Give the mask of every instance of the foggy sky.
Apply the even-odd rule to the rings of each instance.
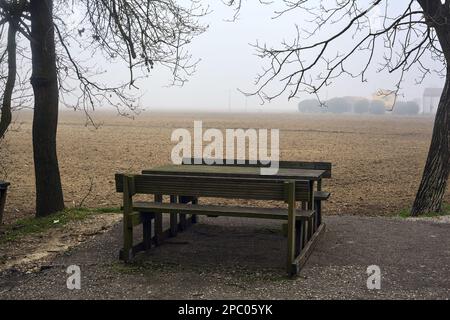
[[[295,111],[299,100],[315,98],[306,94],[299,95],[301,99],[288,101],[285,95],[271,103],[261,106],[259,99],[255,97],[245,98],[236,88],[251,92],[256,88],[253,84],[255,77],[264,64],[255,54],[254,50],[249,44],[258,41],[275,46],[284,39],[288,40],[296,36],[295,24],[303,25],[307,24],[300,10],[276,20],[272,19],[275,6],[262,6],[256,1],[246,1],[238,21],[234,22],[225,21],[233,17],[233,10],[216,0],[205,1],[213,12],[201,21],[210,26],[206,33],[195,39],[189,49],[194,57],[202,59],[194,76],[182,87],[166,87],[170,81],[170,73],[156,66],[149,78],[141,81],[138,84],[143,95],[140,101],[141,106],[148,110],[207,110],[215,112],[228,112],[231,100],[231,112],[252,111]],[[344,78],[335,82],[322,91],[321,95],[324,99],[339,96],[362,96],[369,97],[380,88],[392,88],[398,77],[390,77],[387,73],[376,74],[376,63],[369,74],[369,82],[361,83],[360,79],[352,79]],[[412,100],[421,97],[424,88],[428,86],[439,87],[443,86],[443,80],[437,76],[428,77],[420,87],[413,86],[415,74],[410,74],[403,85],[405,99]],[[391,1],[392,5],[403,9],[405,4],[400,1]],[[338,44],[344,46],[351,44],[351,39],[344,39]],[[330,34],[325,31],[317,36],[321,38]],[[357,56],[355,63],[360,62]],[[436,69],[441,67],[436,63]]]

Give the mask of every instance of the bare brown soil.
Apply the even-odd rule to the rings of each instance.
[[[30,234],[10,242],[0,244],[0,273],[6,270],[12,269],[27,273],[34,272],[39,272],[52,262],[55,257],[62,255],[68,252],[72,249],[87,241],[91,241],[96,237],[108,231],[122,219],[121,215],[115,214],[105,214],[101,215],[93,215],[84,220],[72,221],[63,227],[51,228],[42,233]]]
[[[83,205],[89,207],[104,207],[119,206],[121,200],[114,190],[114,172],[139,172],[143,169],[170,163],[171,150],[174,145],[170,140],[173,128],[192,128],[194,120],[203,120],[205,127],[222,129],[233,128],[277,128],[281,130],[281,155],[283,160],[300,160],[331,161],[334,165],[334,179],[325,183],[325,188],[333,193],[332,200],[327,204],[326,213],[337,215],[391,215],[410,206],[419,183],[431,137],[433,119],[426,117],[402,118],[389,116],[375,117],[355,117],[310,116],[298,114],[184,114],[144,113],[134,120],[107,113],[95,113],[96,120],[102,124],[98,130],[86,126],[83,114],[66,111],[61,114],[58,138],[58,147],[60,166],[67,206],[79,205],[88,192],[91,178],[93,181],[93,189]],[[2,149],[1,160],[8,173],[7,179],[12,183],[5,215],[5,222],[10,223],[21,217],[32,215],[34,206],[34,181],[31,140],[31,113],[21,113],[18,118],[15,131],[9,132],[6,150]],[[450,196],[447,192],[446,201],[450,201]]]
[[[255,299],[354,298],[412,298],[449,298],[448,267],[448,250],[444,249],[448,232],[448,218],[425,221],[350,216],[392,215],[411,205],[423,168],[432,131],[432,118],[362,117],[315,117],[296,114],[239,114],[173,114],[149,113],[132,120],[105,113],[95,115],[102,126],[97,130],[85,126],[85,118],[80,114],[64,112],[61,117],[58,140],[58,151],[67,207],[81,205],[94,208],[120,206],[120,196],[114,192],[114,172],[139,172],[143,169],[169,163],[172,146],[170,136],[174,128],[192,128],[194,120],[203,120],[205,127],[226,128],[281,128],[281,159],[290,160],[330,161],[334,163],[334,178],[324,184],[334,195],[325,208],[326,214],[340,217],[325,217],[327,232],[299,278],[293,281],[283,278],[285,241],[279,224],[242,219],[202,218],[200,224],[162,246],[140,256],[137,264],[129,267],[119,263],[117,257],[121,244],[121,215],[102,214],[71,222],[61,228],[52,228],[40,234],[31,234],[1,246],[0,265],[0,299],[96,299],[123,298],[180,299],[251,298]],[[12,183],[5,216],[7,224],[34,214],[34,181],[31,142],[31,114],[20,114],[18,121],[18,130],[9,133],[7,149],[0,150],[1,165],[8,171],[7,180]],[[366,267],[372,264],[380,265],[383,271],[383,290],[375,293],[366,290]],[[66,290],[66,267],[73,264],[81,266],[83,273],[83,290],[75,293]],[[93,188],[89,193],[92,178]]]

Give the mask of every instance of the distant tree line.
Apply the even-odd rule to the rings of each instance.
[[[348,97],[340,97],[331,99],[322,104],[316,99],[312,99],[301,101],[299,104],[299,111],[303,113],[322,113],[343,114],[348,113],[382,115],[388,113],[396,115],[411,116],[418,115],[420,111],[420,107],[418,103],[414,101],[406,101],[408,102],[400,101],[396,102],[391,112],[383,101],[379,100],[371,100],[362,98]]]

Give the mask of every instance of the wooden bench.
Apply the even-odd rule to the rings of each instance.
[[[279,168],[290,169],[302,169],[321,170],[325,171],[323,179],[332,179],[332,163],[326,162],[318,162],[296,161],[279,161],[278,164]],[[321,225],[322,215],[322,203],[329,200],[331,193],[329,192],[322,191],[323,186],[322,181],[318,181],[317,190],[314,194],[315,208],[317,215],[318,224]],[[213,166],[234,166],[257,167],[264,167],[264,165],[252,163],[250,160],[246,160],[239,163],[235,160],[229,161],[225,159],[218,164],[214,163]],[[213,162],[207,159],[185,158],[183,161],[183,165],[206,165]],[[266,167],[271,166],[268,163]]]
[[[131,261],[137,252],[150,249],[152,245],[160,245],[165,238],[174,236],[184,227],[177,220],[177,215],[207,215],[276,220],[283,220],[288,222],[287,267],[288,274],[292,276],[296,275],[307,260],[325,227],[323,224],[318,225],[315,219],[313,188],[313,183],[309,181],[291,181],[245,178],[236,178],[162,175],[158,174],[132,175],[116,174],[116,186],[117,192],[123,193],[124,232],[123,249],[120,256],[123,261]],[[192,199],[199,198],[216,198],[239,199],[271,201],[283,201],[288,204],[286,208],[234,207],[228,206],[200,205]],[[143,242],[137,245],[133,245],[133,226],[143,224]],[[138,194],[150,194],[155,195],[155,202],[134,202],[133,197]],[[163,231],[162,222],[162,214],[170,214],[170,229]],[[191,203],[176,203],[180,195],[190,195],[183,200],[188,199]],[[307,210],[297,208],[297,201],[308,203]],[[170,195],[171,203],[162,203],[163,195]],[[154,221],[154,236],[152,236],[152,221]]]

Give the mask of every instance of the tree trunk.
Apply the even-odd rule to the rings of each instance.
[[[58,106],[59,102],[56,64],[55,39],[53,21],[53,0],[31,0],[30,5],[32,36],[31,46],[32,50],[32,75],[31,82],[33,87],[35,102],[34,107],[33,130],[33,142],[36,188],[36,216],[41,217],[60,211],[64,209],[64,202],[57,157],[56,141],[58,118]]]
[[[7,43],[8,63],[8,76],[4,91],[1,111],[0,128],[0,141],[4,137],[12,120],[11,100],[16,80],[17,69],[16,66],[16,49],[17,51],[16,39],[17,29],[13,22],[9,22],[8,37]]]
[[[431,145],[421,184],[415,200],[411,214],[414,216],[422,215],[427,213],[442,212],[443,199],[446,191],[449,173],[450,157],[450,72],[448,71],[444,89],[437,112],[436,117]]]

